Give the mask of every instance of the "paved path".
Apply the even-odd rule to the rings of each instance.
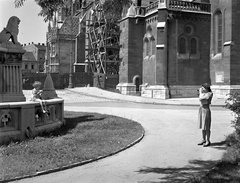
[[[65,101],[65,110],[91,112],[97,112],[119,116],[131,119],[141,123],[146,132],[144,139],[139,143],[129,149],[118,154],[86,165],[63,171],[33,178],[20,180],[15,182],[22,183],[106,183],[136,183],[181,182],[195,174],[203,173],[208,170],[214,165],[214,161],[219,160],[224,152],[225,148],[221,143],[229,133],[233,131],[230,124],[231,117],[230,112],[220,107],[212,107],[212,114],[213,121],[212,130],[212,140],[213,146],[204,148],[196,145],[201,137],[200,132],[196,127],[196,123],[198,110],[198,106],[166,106],[149,104],[145,104],[114,102],[110,99],[97,98],[102,101],[94,102],[93,98],[83,101],[84,96],[88,98],[89,96],[81,95],[76,93],[71,97],[76,100],[72,102],[68,100]]]

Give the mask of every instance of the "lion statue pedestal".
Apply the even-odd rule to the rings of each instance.
[[[15,102],[26,101],[26,99],[22,91],[22,56],[25,52],[20,45],[16,45],[11,43],[4,43],[0,44],[0,72],[1,76],[0,81],[0,103],[3,102]]]
[[[26,101],[26,99],[22,91],[22,55],[26,52],[22,47],[18,41],[17,39],[18,31],[18,26],[20,21],[19,18],[15,17],[11,17],[8,22],[7,27],[3,29],[3,30],[0,34],[0,76],[1,74],[0,83],[0,103],[3,102],[15,102]],[[11,40],[12,42],[8,41]]]

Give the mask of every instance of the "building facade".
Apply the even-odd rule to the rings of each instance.
[[[23,75],[25,73],[37,73],[39,69],[38,68],[39,65],[37,60],[35,58],[32,52],[25,52],[22,57],[22,71]]]
[[[23,45],[23,49],[27,51],[25,52],[27,53],[23,54],[23,65],[22,70],[23,68],[23,73],[28,72],[44,72],[45,57],[46,51],[46,47],[44,43],[40,44],[41,43],[35,44],[32,42],[33,43],[25,44]]]
[[[47,44],[46,65],[48,68],[49,72],[54,73],[58,73],[62,74],[69,73],[75,71],[74,65],[76,64],[78,59],[78,55],[76,50],[79,45],[79,40],[78,36],[79,30],[79,20],[78,16],[72,16],[77,14],[79,9],[80,9],[83,1],[79,0],[74,2],[72,11],[68,8],[60,8],[53,17],[53,21],[49,23],[47,35]],[[83,71],[84,73],[84,68]]]
[[[240,23],[238,20],[240,14],[239,10],[240,6],[240,1],[234,0],[211,0],[212,21],[211,28],[211,54],[210,63],[211,79],[212,87],[216,95],[220,97],[233,92],[240,92],[240,77],[239,73],[240,67],[240,58],[239,54],[240,50],[240,43],[239,32]]]
[[[133,94],[140,90],[142,96],[156,98],[193,97],[197,96],[197,90],[202,83],[210,82],[210,72],[209,68],[210,52],[210,41],[211,19],[211,7],[209,1],[197,1],[191,2],[187,1],[167,0],[153,1],[149,6],[135,6],[141,5],[141,1],[137,1],[128,8],[124,17],[120,22],[120,26],[122,31],[120,39],[121,43],[120,58],[122,58],[119,74],[119,83],[117,87],[122,93],[129,94]]]

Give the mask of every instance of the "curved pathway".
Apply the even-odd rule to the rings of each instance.
[[[212,140],[213,146],[209,147],[196,146],[201,138],[201,132],[197,128],[197,123],[198,107],[176,106],[167,106],[147,104],[125,103],[119,102],[99,101],[97,102],[65,103],[65,110],[73,111],[94,112],[109,114],[131,119],[140,123],[144,128],[146,133],[142,141],[129,149],[110,157],[88,164],[59,172],[17,181],[19,183],[110,183],[130,183],[134,182],[143,183],[172,182],[182,182],[186,179],[195,175],[205,172],[213,167],[215,161],[220,159],[225,149],[221,143],[229,133],[233,131],[230,122],[232,118],[229,111],[219,108],[212,108],[212,116],[213,120],[212,129]]]

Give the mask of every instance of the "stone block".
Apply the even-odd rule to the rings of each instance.
[[[117,89],[119,90],[121,94],[131,95],[135,95],[136,93],[136,85],[135,85],[131,83],[120,83],[116,86],[116,90]]]
[[[165,86],[161,85],[157,85],[149,86],[151,85],[145,86],[143,85],[141,88],[141,96],[146,97],[152,98],[165,99],[169,98],[169,88]]]

